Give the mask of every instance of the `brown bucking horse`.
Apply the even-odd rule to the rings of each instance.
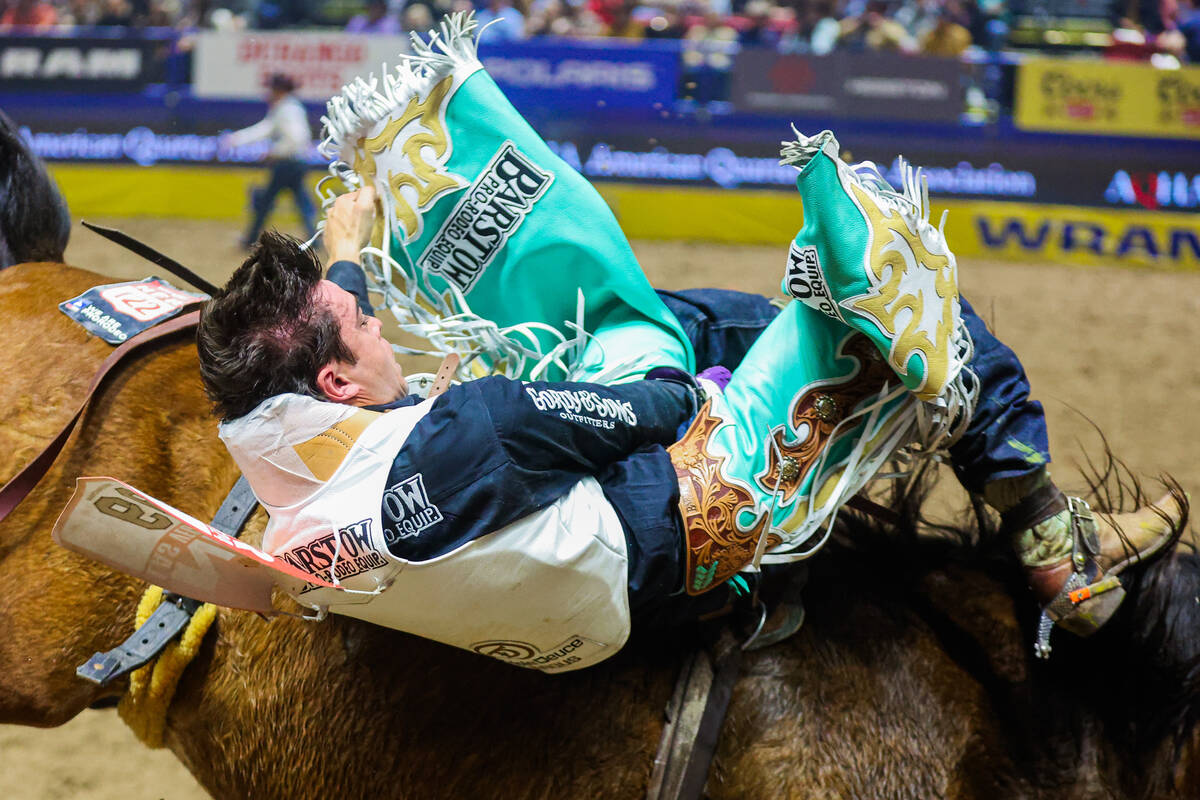
[[[746,655],[706,789],[711,798],[1200,798],[1197,720],[1200,667],[1200,559],[1182,547],[1128,579],[1129,598],[1114,621],[1088,641],[1059,634],[1049,663],[1031,656],[1033,609],[1022,590],[1020,572],[990,533],[916,537],[911,506],[904,525],[884,531],[847,513],[837,536],[810,565],[806,626],[790,641]],[[636,798],[644,795],[688,631],[637,634],[620,654],[595,668],[557,677],[529,671],[351,619],[334,618],[318,623],[223,610],[186,673],[167,717],[166,743],[211,794],[220,798],[376,797],[381,798]],[[199,382],[194,344],[178,338],[122,369],[93,402],[52,470],[0,528],[0,723],[61,725],[87,707],[124,692],[124,681],[102,689],[75,677],[75,667],[96,651],[111,648],[128,635],[144,584],[55,546],[50,531],[80,475],[113,475],[196,515],[213,514],[238,473],[220,444]],[[0,145],[0,310],[0,363],[9,377],[0,395],[0,477],[6,478],[35,456],[70,414],[108,348],[57,311],[55,304],[106,280],[61,263],[69,224],[65,206],[42,168],[4,119]],[[247,535],[257,537],[264,521],[260,512]]]

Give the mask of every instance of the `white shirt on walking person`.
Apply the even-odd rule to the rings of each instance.
[[[273,160],[294,159],[303,159],[312,145],[311,131],[304,105],[291,93],[278,93],[273,90],[271,103],[266,117],[254,125],[230,134],[227,141],[232,146],[240,146],[268,139],[270,143],[269,158]]]

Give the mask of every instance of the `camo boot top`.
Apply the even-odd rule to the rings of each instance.
[[[1122,514],[1096,516],[1084,500],[1066,496],[1045,477],[1045,482],[1013,506],[1002,510],[1003,528],[1011,532],[1014,549],[1025,567],[1032,592],[1043,608],[1035,651],[1040,658],[1050,656],[1049,633],[1056,624],[1080,636],[1089,636],[1105,624],[1114,614],[1126,595],[1118,576],[1129,567],[1150,558],[1170,543],[1183,522],[1185,511],[1170,493],[1153,505]]]

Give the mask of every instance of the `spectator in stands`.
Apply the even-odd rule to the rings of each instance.
[[[1181,36],[1182,42],[1174,49],[1181,50],[1186,61],[1195,64],[1200,64],[1200,0],[1180,0],[1174,22],[1174,30],[1176,34],[1176,42]],[[1167,38],[1169,32],[1165,32],[1159,38]]]
[[[133,6],[126,0],[104,0],[101,4],[101,12],[95,23],[100,26],[115,27],[128,27],[132,25],[134,20]]]
[[[679,8],[679,3],[674,0],[669,0],[658,5],[653,16],[648,21],[645,27],[645,37],[651,39],[681,39],[686,35],[687,29]]]
[[[835,0],[818,0],[805,6],[801,16],[795,41],[797,46],[789,49],[795,52],[822,55],[828,54],[834,50],[841,35],[841,26],[836,14]]]
[[[396,16],[389,13],[387,0],[368,0],[365,11],[355,15],[348,22],[345,28],[346,33],[398,35],[402,32],[400,23]]]
[[[645,37],[645,26],[641,21],[634,17],[634,11],[637,5],[636,0],[626,0],[612,10],[611,20],[604,30],[604,35],[610,37],[637,40]]]
[[[489,39],[513,41],[525,38],[525,20],[521,12],[514,7],[510,0],[488,0],[487,6],[475,15],[481,29],[490,24],[486,35]]]
[[[264,30],[303,26],[315,23],[314,6],[317,0],[258,0],[254,6],[254,28]]]
[[[436,24],[433,14],[429,6],[424,3],[412,3],[404,9],[401,28],[404,33],[415,33],[423,35],[429,32]]]
[[[944,4],[943,0],[902,0],[900,4],[891,15],[894,20],[902,25],[913,40],[920,42],[938,24]]]
[[[934,27],[924,34],[920,41],[920,49],[923,54],[935,57],[952,58],[959,58],[972,43],[972,37],[967,28],[955,20],[956,0],[947,0],[946,4],[939,10]]]
[[[608,26],[612,24],[615,12],[623,4],[625,0],[586,0],[587,4],[587,9],[597,18],[601,25]]]
[[[751,47],[776,47],[780,40],[780,30],[771,26],[771,15],[773,7],[769,0],[751,0],[745,5],[742,15],[746,20],[746,25],[738,33],[739,45]]]
[[[68,0],[65,8],[59,12],[57,24],[62,25],[90,26],[95,24],[101,10],[93,0]]]
[[[531,4],[526,26],[527,33],[531,36],[599,36],[604,34],[605,26],[584,4],[567,0],[535,0]]]
[[[179,9],[177,4],[168,0],[150,0],[143,22],[146,27],[172,27],[179,15]]]
[[[48,3],[41,0],[17,0],[7,7],[0,16],[0,26],[39,29],[51,27],[57,23],[58,16],[54,7]]]
[[[312,196],[303,183],[308,166],[305,160],[312,143],[311,130],[303,104],[294,95],[296,83],[288,75],[276,74],[269,79],[268,110],[267,117],[255,125],[228,135],[224,138],[224,144],[234,147],[265,140],[271,141],[268,156],[270,175],[268,186],[252,191],[252,221],[240,244],[247,249],[256,241],[267,217],[272,210],[279,194],[286,189],[292,194],[309,237],[315,234],[315,210]]]
[[[883,51],[913,53],[918,49],[916,43],[901,24],[886,15],[887,4],[878,0],[872,0],[860,16],[846,18],[841,21],[841,34],[838,41],[838,49]]]

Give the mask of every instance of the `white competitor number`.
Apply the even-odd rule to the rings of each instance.
[[[60,545],[121,571],[184,596],[228,607],[268,614],[277,613],[270,602],[273,586],[296,591],[308,584],[339,591],[335,586],[301,571],[263,551],[230,536],[115,479],[104,477],[78,478],[75,492],[53,528],[53,537]]]

